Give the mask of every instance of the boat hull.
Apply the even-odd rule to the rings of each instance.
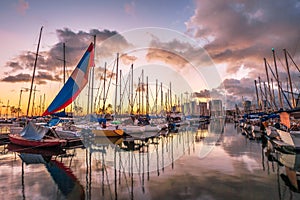
[[[277,129],[276,130],[278,133],[282,141],[290,146],[294,147],[296,149],[300,149],[300,132],[298,131],[285,131]]]
[[[96,135],[94,136],[99,136],[114,137],[122,137],[124,135],[124,131],[120,129],[111,130],[109,129],[94,129],[96,130],[92,130],[92,133]]]
[[[33,140],[29,140],[24,138],[17,134],[9,134],[9,138],[11,143],[16,144],[21,146],[32,147],[50,147],[61,146],[65,146],[67,142],[66,140],[58,139],[59,138],[51,139]]]

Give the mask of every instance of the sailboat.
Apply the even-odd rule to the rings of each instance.
[[[52,129],[38,125],[34,124],[30,121],[25,128],[18,134],[9,134],[9,138],[11,143],[18,145],[29,147],[52,147],[65,146],[67,142],[66,140],[62,139],[59,138],[56,133]]]
[[[94,66],[94,59],[93,43],[91,43],[86,51],[75,69],[63,87],[43,114],[42,116],[50,115],[66,107],[73,102],[86,85],[88,81],[88,76],[91,66]],[[57,134],[55,130],[51,128],[33,124],[29,122],[26,127],[22,130],[20,134],[9,134],[10,141],[15,144],[26,146],[59,146],[66,145],[67,140],[62,140]],[[47,139],[44,138],[46,137],[48,132],[53,133],[51,138],[47,137]],[[35,135],[32,134],[35,133]]]
[[[92,66],[94,66],[94,47],[93,43],[91,43],[86,51],[75,69],[63,87],[43,114],[41,115],[44,116],[49,115],[63,109],[72,103],[84,88],[88,82],[89,75],[89,71]]]
[[[295,115],[296,111],[295,113],[291,112],[292,113],[285,112],[281,112],[280,115],[280,123],[281,123],[277,129],[275,126],[276,131],[279,135],[281,140],[279,141],[281,142],[280,145],[290,147],[293,149],[291,150],[295,150],[299,151],[300,147],[300,131],[297,126],[297,124],[296,123],[293,127],[291,124],[291,118],[290,120],[291,115]]]

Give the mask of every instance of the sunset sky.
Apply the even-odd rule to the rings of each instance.
[[[124,53],[120,63],[124,68],[125,73],[133,63],[137,75],[143,67],[149,74],[150,81],[154,82],[156,78],[165,83],[171,82],[180,93],[188,88],[193,92],[197,92],[198,96],[204,96],[209,89],[217,92],[221,82],[225,88],[228,107],[241,102],[242,98],[255,101],[254,79],[260,76],[262,80],[266,80],[263,58],[265,57],[270,65],[274,68],[271,48],[275,48],[280,79],[285,84],[287,75],[284,55],[282,49],[286,48],[296,63],[300,64],[300,2],[296,0],[253,0],[249,1],[233,0],[196,0],[176,1],[170,0],[156,1],[138,0],[128,1],[80,0],[76,1],[68,0],[55,1],[19,0],[2,0],[0,4],[0,39],[1,43],[0,66],[0,85],[1,89],[0,106],[6,105],[8,100],[10,105],[17,107],[21,89],[29,88],[32,75],[34,61],[40,28],[43,27],[40,51],[38,61],[35,83],[38,90],[36,94],[37,103],[42,95],[46,93],[46,108],[62,86],[62,43],[66,43],[66,55],[67,67],[69,76],[87,47],[93,40],[93,35],[97,36],[95,63],[97,73],[103,71],[104,62],[113,63],[113,59],[119,51]],[[299,73],[290,60],[293,82],[298,87]],[[23,113],[27,105],[28,93],[24,91],[22,98]],[[184,84],[175,85],[180,76]],[[113,36],[113,41],[102,42]],[[216,77],[216,69],[221,76]],[[203,80],[198,81],[200,76]]]

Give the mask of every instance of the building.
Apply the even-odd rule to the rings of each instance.
[[[210,116],[223,116],[223,112],[222,101],[220,100],[216,100],[218,99],[209,101],[209,106]]]

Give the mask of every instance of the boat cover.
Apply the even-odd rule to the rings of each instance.
[[[24,138],[31,140],[41,140],[50,130],[49,128],[37,125],[31,122],[29,122],[24,128],[21,132],[20,135],[21,136]]]

